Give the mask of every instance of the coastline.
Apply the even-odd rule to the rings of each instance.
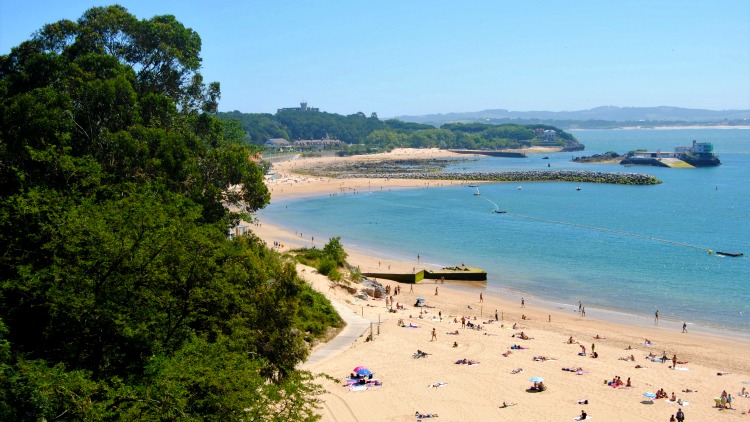
[[[682,335],[680,322],[661,321],[657,327],[648,316],[620,316],[621,321],[613,321],[606,317],[607,310],[587,309],[587,317],[581,317],[575,305],[546,303],[524,293],[486,290],[480,285],[460,283],[435,284],[423,282],[414,286],[414,293],[402,293],[403,302],[412,309],[396,316],[386,312],[383,301],[372,300],[365,303],[336,293],[336,289],[317,288],[371,320],[384,319],[378,330],[387,341],[377,336],[374,342],[364,342],[362,338],[340,356],[312,365],[311,370],[341,377],[358,364],[376,365],[386,384],[379,391],[351,392],[330,381],[323,383],[327,391],[322,420],[414,420],[414,410],[439,413],[442,420],[509,418],[519,420],[534,416],[549,420],[552,414],[564,418],[579,411],[575,394],[545,393],[544,413],[528,408],[539,399],[515,387],[505,392],[518,407],[497,410],[505,395],[479,393],[476,388],[494,390],[497,382],[482,376],[455,374],[445,360],[429,359],[432,370],[419,378],[420,391],[415,391],[417,384],[398,381],[397,372],[414,370],[410,354],[418,347],[435,349],[435,355],[472,358],[470,351],[482,360],[482,367],[509,383],[517,383],[519,376],[507,375],[514,357],[503,358],[500,354],[512,339],[495,324],[488,325],[486,332],[454,337],[461,340],[460,354],[444,342],[455,339],[445,335],[445,329],[461,328],[445,318],[464,315],[485,319],[499,308],[503,321],[521,324],[536,337],[533,354],[568,355],[578,347],[564,344],[568,336],[587,339],[580,342],[587,345],[596,334],[609,338],[596,346],[607,359],[589,360],[584,357],[582,363],[596,366],[596,380],[587,379],[579,393],[599,402],[599,406],[589,405],[589,414],[616,420],[667,420],[669,407],[654,413],[656,406],[641,405],[637,399],[643,391],[652,391],[659,385],[676,390],[694,389],[703,394],[690,396],[691,405],[684,409],[692,421],[714,418],[711,399],[725,388],[734,395],[744,381],[750,381],[750,360],[744,357],[750,342],[747,337],[689,327],[689,333]],[[344,181],[295,175],[290,171],[305,165],[319,164],[326,159],[305,159],[275,164],[279,178],[268,182],[274,199],[283,200],[316,195],[328,195],[350,190],[362,190],[384,185],[390,188],[410,188],[436,186],[435,182],[412,180],[390,180],[350,179]],[[639,393],[627,391],[628,401],[613,397],[614,402],[606,405],[599,394],[609,395],[609,390],[602,390],[601,381],[623,371],[622,362],[609,360],[614,356],[623,355],[627,346],[639,348],[636,362],[641,363],[643,351],[678,353],[680,358],[690,362],[691,371],[637,371]],[[393,272],[425,267],[423,263],[396,260],[346,246],[349,263],[360,267],[363,272],[376,270],[387,262]],[[286,249],[313,245],[312,239],[292,233],[289,227],[284,228],[265,223],[261,213],[258,225],[250,228],[269,244],[279,240]],[[446,387],[449,396],[422,391],[427,383],[437,381],[441,374],[452,374],[451,383],[468,388],[469,392]],[[429,331],[423,328],[415,339],[409,330],[395,326],[399,318],[439,329],[441,344],[429,342]],[[430,310],[432,318],[439,308],[444,321],[418,319],[417,309],[409,306],[418,294],[437,306]],[[449,153],[430,150],[401,151],[378,155],[431,157]],[[552,384],[564,384],[566,378],[560,378],[558,364],[543,364],[557,371],[546,375]],[[643,347],[644,338],[652,339],[657,345],[652,351]],[[525,360],[514,363],[522,367],[537,367],[537,363]],[[394,404],[385,408],[377,403],[385,399]],[[730,418],[741,414],[739,410],[721,415]],[[477,303],[478,292],[484,292],[484,304]],[[750,403],[747,399],[737,398],[738,407]],[[322,235],[316,246],[322,246],[328,237]],[[526,308],[519,307],[520,296],[526,299]],[[535,375],[527,371],[522,380],[525,386],[528,376]],[[431,293],[436,288],[441,289],[439,298]],[[304,278],[310,278],[309,270],[299,274]],[[358,416],[352,419],[346,417],[347,412]],[[468,350],[464,349],[463,340],[468,340]],[[715,374],[722,372],[732,372],[722,377]],[[380,280],[393,286],[399,283]],[[405,292],[410,285],[401,285]]]

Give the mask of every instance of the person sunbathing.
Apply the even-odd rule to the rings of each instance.
[[[509,350],[502,354],[504,357],[508,357],[512,352]]]
[[[521,368],[518,368],[513,370],[512,369],[511,374],[513,374],[523,373],[525,371]]]
[[[498,407],[503,408],[505,408],[516,405],[516,403],[510,402],[503,402],[501,406]]]
[[[537,361],[545,361],[552,360],[552,359],[545,356],[536,356],[532,358],[534,359],[532,360]]]
[[[459,335],[459,331],[457,330],[453,331],[455,332],[446,332],[446,334],[451,335]]]
[[[421,419],[437,417],[439,416],[436,414],[423,414],[418,411],[415,414],[415,415],[417,419]]]

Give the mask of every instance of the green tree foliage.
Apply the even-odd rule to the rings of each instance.
[[[170,15],[140,21],[119,6],[91,8],[76,22],[66,20],[47,25],[0,60],[0,353],[0,419],[133,420],[312,420],[318,386],[294,367],[308,355],[305,338],[322,333],[332,319],[324,301],[302,283],[293,268],[253,236],[228,240],[226,234],[242,215],[228,211],[228,204],[252,211],[264,207],[270,199],[261,168],[250,159],[259,150],[247,145],[241,125],[214,117],[220,94],[218,83],[205,84],[199,72],[201,38]],[[318,327],[301,323],[308,316],[321,322]]]

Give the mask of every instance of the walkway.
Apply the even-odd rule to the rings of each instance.
[[[314,350],[305,362],[299,365],[299,369],[308,370],[312,366],[338,354],[347,349],[370,327],[371,321],[360,316],[355,313],[349,308],[337,301],[331,299],[331,303],[347,325],[335,338],[318,348]]]

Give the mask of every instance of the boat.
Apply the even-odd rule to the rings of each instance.
[[[474,196],[481,196],[481,194],[478,189],[478,187],[476,187],[476,193],[475,191]]]
[[[474,184],[470,184],[469,186],[468,184],[468,187],[473,188],[478,188],[478,185]]]
[[[577,186],[576,189],[578,191],[582,190],[583,189],[579,186]]]
[[[546,156],[541,159],[548,159],[550,158]]]
[[[492,210],[492,213],[500,214],[504,214],[508,212],[504,210],[495,209],[497,210]]]
[[[522,190],[522,186],[518,186],[517,189],[518,190]]]
[[[744,254],[740,252],[719,251],[718,251],[717,250],[716,255],[719,255],[733,257],[740,257],[744,256]]]

